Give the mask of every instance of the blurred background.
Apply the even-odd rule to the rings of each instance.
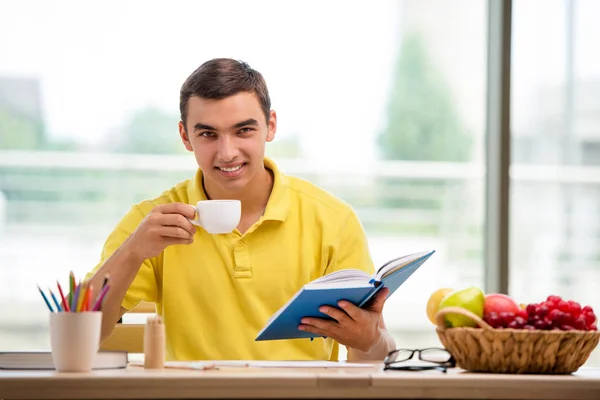
[[[0,0],[0,350],[49,348],[46,308],[35,285],[54,286],[57,278],[66,286],[69,270],[81,277],[97,264],[104,239],[130,206],[194,175],[195,158],[183,148],[177,132],[179,88],[187,76],[204,61],[214,57],[230,57],[244,60],[265,75],[279,122],[277,138],[266,151],[286,173],[312,180],[353,205],[365,226],[376,265],[398,255],[432,248],[438,252],[386,303],[385,318],[400,347],[415,348],[440,344],[424,309],[430,294],[440,287],[484,286],[485,181],[488,26],[488,2],[478,0],[311,1],[293,2],[263,1],[32,1]],[[511,70],[510,265],[509,294],[522,303],[541,301],[552,293],[600,309],[600,54],[598,50],[600,2],[592,0],[513,1]],[[587,362],[600,367],[600,349]]]

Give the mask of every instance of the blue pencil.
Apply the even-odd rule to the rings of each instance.
[[[50,311],[50,312],[54,312],[54,310],[51,305],[46,296],[39,286],[38,284],[38,289],[42,296]]]
[[[63,311],[60,305],[60,304],[54,294],[51,289],[49,289],[49,293],[50,293],[53,300],[57,308],[58,313]]]

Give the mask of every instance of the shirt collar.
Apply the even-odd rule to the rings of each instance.
[[[287,177],[280,171],[275,163],[266,156],[264,159],[264,166],[273,172],[273,187],[264,213],[263,220],[272,220],[285,221],[289,213],[291,201],[289,185]],[[188,188],[188,197],[192,206],[195,206],[198,201],[207,200],[207,196],[203,186],[203,171],[198,167],[194,178]]]

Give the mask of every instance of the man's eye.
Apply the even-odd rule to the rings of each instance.
[[[254,129],[247,127],[245,128],[241,128],[239,132],[240,133],[247,133],[252,131]]]
[[[213,137],[215,136],[213,132],[201,132],[199,135],[199,136],[204,137]]]

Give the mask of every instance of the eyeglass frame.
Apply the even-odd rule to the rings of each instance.
[[[451,353],[446,348],[430,347],[431,348],[417,349],[396,349],[389,352],[384,359],[384,370],[400,370],[413,371],[436,370],[446,373],[448,368],[454,368],[456,365],[456,361]],[[432,350],[447,352],[450,358],[446,361],[438,361],[424,360],[422,357],[422,352]],[[418,355],[418,359],[422,361],[431,363],[437,365],[397,365],[395,366],[392,364],[405,362],[411,360],[414,356],[416,352]],[[405,359],[398,361],[389,361],[390,356],[395,353],[402,351],[410,352],[410,356]]]

